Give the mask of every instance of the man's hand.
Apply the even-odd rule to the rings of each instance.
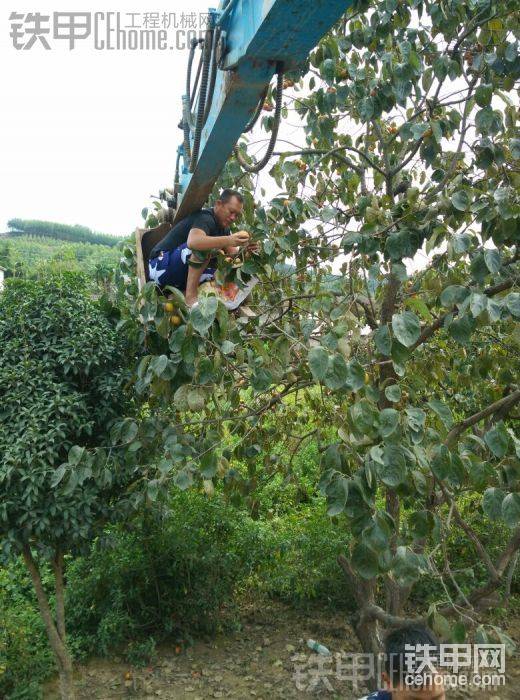
[[[229,246],[244,246],[248,244],[250,239],[250,234],[246,231],[242,231],[229,235],[228,240]]]

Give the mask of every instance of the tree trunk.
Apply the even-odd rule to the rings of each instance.
[[[371,615],[365,615],[364,611],[368,609],[375,604],[376,581],[374,579],[369,581],[362,580],[356,574],[345,556],[339,554],[337,561],[343,572],[352,590],[359,608],[353,623],[355,631],[364,652],[377,654],[381,649],[381,641],[379,638],[378,621]]]
[[[63,554],[58,550],[55,558],[53,562],[53,567],[55,578],[56,615],[56,624],[58,633],[64,645],[66,645],[66,634],[65,619],[64,596],[63,571]]]
[[[59,570],[59,575],[56,579],[56,599],[58,627],[53,618],[48,599],[43,586],[38,566],[33,558],[30,548],[27,544],[23,550],[23,558],[31,576],[37,598],[41,616],[45,626],[50,645],[54,653],[58,667],[60,686],[60,692],[62,700],[75,700],[72,660],[64,639],[60,636],[59,627],[65,636],[63,589],[63,564],[61,556],[56,557],[54,564],[55,576],[57,566]]]

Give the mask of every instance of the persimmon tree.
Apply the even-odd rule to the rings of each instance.
[[[65,604],[65,556],[85,551],[105,523],[132,508],[132,497],[127,488],[134,478],[135,461],[131,452],[122,452],[125,443],[132,439],[137,428],[130,418],[131,404],[124,388],[129,376],[126,366],[132,361],[131,345],[115,331],[115,325],[92,298],[85,279],[71,274],[53,277],[49,274],[45,281],[10,279],[0,297],[0,541],[4,559],[21,555],[31,576],[43,621],[59,672],[61,695],[66,700],[75,698],[72,661],[67,644]],[[54,578],[54,604],[42,581],[42,568],[49,565]],[[127,418],[119,420],[123,410]]]
[[[245,196],[245,223],[261,246],[261,253],[238,263],[220,262],[219,277],[241,281],[255,274],[260,280],[253,297],[254,319],[234,318],[209,294],[189,313],[179,292],[169,290],[181,327],[170,324],[170,311],[151,284],[137,296],[131,248],[125,252],[126,293],[141,324],[143,355],[136,373],[136,389],[148,402],[150,413],[145,429],[159,437],[145,488],[152,499],[170,479],[181,488],[201,483],[209,494],[218,482],[229,497],[246,499],[253,509],[256,488],[282,469],[291,478],[291,462],[269,453],[274,440],[286,438],[289,456],[310,436],[297,430],[298,404],[305,404],[322,457],[322,488],[331,516],[348,519],[353,536],[339,562],[357,602],[356,632],[365,651],[379,649],[381,627],[426,617],[443,637],[456,639],[479,622],[480,612],[506,596],[520,546],[520,443],[513,430],[513,418],[518,415],[520,183],[518,5],[513,1],[437,2],[386,0],[355,3],[342,22],[319,43],[302,75],[287,76],[284,115],[301,123],[292,145],[281,140],[269,173],[280,193],[268,202],[259,201],[260,185],[231,158],[219,185],[241,187]],[[487,574],[468,591],[450,565],[446,542],[455,529]],[[468,498],[484,522],[499,522],[507,534],[500,552],[494,555],[467,515]],[[438,601],[427,610],[410,611],[407,605],[414,586],[423,576],[438,580]],[[273,128],[269,112],[261,121],[264,131]]]

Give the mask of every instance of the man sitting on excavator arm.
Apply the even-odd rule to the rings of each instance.
[[[250,244],[250,235],[246,230],[231,234],[229,227],[240,218],[243,207],[243,197],[239,192],[231,189],[224,189],[212,209],[201,209],[189,215],[177,223],[168,233],[151,251],[149,261],[149,278],[162,287],[169,285],[184,291],[187,305],[191,306],[197,301],[199,284],[215,278],[215,260],[210,258],[209,251],[217,249],[223,250],[227,255],[234,255],[242,248],[255,249],[255,244]],[[200,255],[193,255],[193,251],[197,251]],[[209,255],[204,258],[206,251]]]

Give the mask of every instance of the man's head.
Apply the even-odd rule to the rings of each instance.
[[[392,700],[445,700],[445,693],[443,684],[439,682],[442,677],[435,667],[435,663],[439,656],[439,642],[431,631],[423,626],[405,626],[392,630],[387,636],[385,642],[385,670],[382,677],[392,694]],[[414,671],[418,672],[416,683],[410,683],[415,675]]]
[[[243,207],[243,196],[237,191],[230,189],[224,189],[215,204],[213,208],[215,216],[219,224],[222,228],[226,228],[239,219],[241,215]]]

